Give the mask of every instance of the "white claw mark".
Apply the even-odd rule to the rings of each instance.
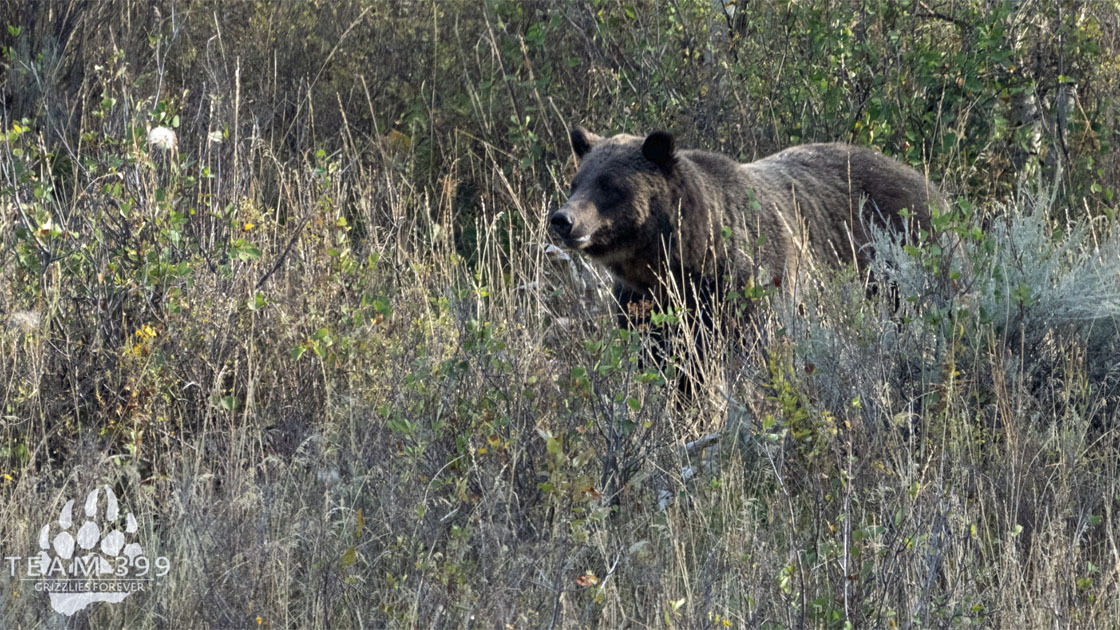
[[[105,488],[107,496],[106,519],[114,521],[119,517],[118,508],[118,503],[115,494],[110,487],[106,485]]]
[[[72,523],[72,508],[75,501],[71,498],[64,506],[59,518],[59,525],[64,529],[68,529]]]
[[[88,518],[94,517],[96,513],[96,507],[99,490],[95,487],[87,496],[84,508],[85,513]]]

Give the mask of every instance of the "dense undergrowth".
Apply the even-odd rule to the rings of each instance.
[[[0,571],[2,627],[772,627],[1113,627],[1120,622],[1120,433],[1120,249],[1115,218],[1119,8],[1107,2],[527,2],[88,3],[16,1],[3,15],[0,132],[0,544],[6,557],[36,554],[40,528],[96,485],[108,484],[137,517],[144,551],[171,559],[170,573],[125,600],[61,617],[29,582]],[[758,313],[703,363],[712,389],[694,405],[675,405],[673,365],[648,361],[646,336],[615,330],[601,272],[544,246],[543,218],[565,192],[572,168],[566,128],[579,122],[604,133],[673,129],[681,145],[719,150],[747,161],[802,141],[839,140],[872,145],[928,172],[957,201],[917,246],[881,237],[873,272],[898,290],[871,298],[854,270],[818,269],[800,279],[796,299],[746,287],[726,304]],[[717,429],[729,418],[750,423],[749,439],[685,483],[680,445]]]

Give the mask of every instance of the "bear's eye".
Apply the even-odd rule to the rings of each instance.
[[[626,190],[618,185],[609,177],[604,176],[596,179],[596,186],[602,195],[608,203],[618,203],[624,200],[627,194]]]

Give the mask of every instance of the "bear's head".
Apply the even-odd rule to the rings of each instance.
[[[677,161],[672,134],[663,131],[655,132],[644,138],[622,134],[605,139],[578,126],[569,132],[571,143],[579,166],[567,202],[548,216],[548,225],[552,235],[570,249],[579,250],[607,265],[632,259],[641,252],[662,246],[662,239],[671,233],[673,221],[670,209],[672,193],[671,181]]]

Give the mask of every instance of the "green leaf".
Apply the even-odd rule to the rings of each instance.
[[[356,547],[350,546],[343,555],[340,562],[341,568],[346,568],[353,564],[356,560]]]
[[[233,244],[233,249],[236,256],[239,260],[244,261],[254,260],[260,258],[261,254],[260,249],[254,244],[242,238],[238,238]]]
[[[383,296],[379,296],[373,299],[373,307],[375,312],[385,317],[391,316],[392,310],[391,303],[388,297]]]

